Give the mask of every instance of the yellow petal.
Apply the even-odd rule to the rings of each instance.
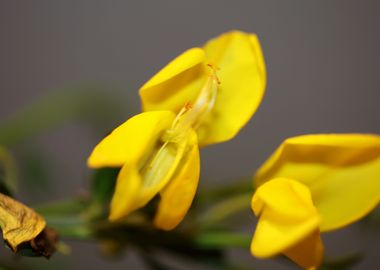
[[[259,170],[255,177],[255,184],[258,186],[274,177],[285,177],[294,179],[308,185],[312,193],[314,203],[321,217],[321,231],[326,231],[342,227],[361,218],[378,205],[380,198],[380,136],[361,134],[322,134],[320,135],[306,135],[287,139],[265,163]]]
[[[44,219],[32,209],[13,199],[7,196],[0,193],[0,226],[2,230],[3,237],[9,244],[13,251],[17,251],[17,246],[24,242],[30,241],[37,237],[45,227],[46,223]]]
[[[246,124],[258,107],[263,97],[266,83],[266,73],[263,55],[256,35],[235,31],[224,34],[206,43],[203,50],[199,48],[190,49],[171,62],[140,89],[140,94],[144,110],[171,110],[177,113],[189,101],[192,105],[197,98],[202,88],[206,83],[211,71],[206,64],[211,64],[220,69],[217,73],[221,83],[214,106],[197,131],[199,144],[203,146],[228,140],[235,136],[242,127]]]
[[[136,165],[135,163],[130,163],[123,166],[119,173],[114,193],[111,202],[109,220],[114,221],[126,216],[131,212],[137,209],[139,207],[134,203],[141,187],[142,181]]]
[[[320,238],[313,236],[318,230],[320,219],[312,201],[309,189],[304,185],[294,180],[283,178],[276,178],[259,187],[255,193],[252,202],[252,208],[255,214],[259,219],[251,245],[251,251],[254,256],[261,258],[268,258],[283,253],[287,255],[299,265],[318,266],[322,253]],[[301,259],[294,255],[293,250],[301,246],[310,248],[304,251],[305,256]]]
[[[204,48],[208,62],[219,68],[218,75],[220,82],[218,93],[210,118],[209,122],[205,123],[198,133],[200,145],[205,145],[225,141],[230,139],[235,136],[238,132],[249,120],[257,109],[263,97],[266,83],[266,73],[263,55],[258,39],[255,35],[236,31],[231,31],[207,42]]]
[[[179,142],[168,142],[159,150],[158,155],[154,156],[152,162],[146,164],[144,169],[140,171],[141,176],[142,180],[142,187],[137,198],[136,197],[135,203],[138,207],[142,207],[146,204],[165,187],[172,178],[175,172],[179,166],[188,146],[186,140]]]
[[[320,235],[319,230],[316,230],[313,232],[299,243],[288,249],[283,252],[284,254],[299,265],[305,269],[315,269],[319,266],[322,261],[324,249]]]
[[[194,101],[201,89],[202,85],[207,78],[206,73],[206,68],[204,64],[205,55],[203,50],[199,48],[193,48],[186,51],[172,61],[160,71],[140,89],[140,94],[144,111],[159,110],[171,110],[176,113],[187,103]]]
[[[191,205],[197,188],[200,170],[200,164],[199,153],[196,136],[193,137],[191,148],[185,155],[179,166],[179,168],[173,178],[168,184],[160,193],[161,198],[155,218],[154,223],[156,227],[166,230],[170,230],[176,227],[183,219]]]
[[[157,111],[153,112],[148,112],[139,114],[131,118],[117,128],[97,145],[91,154],[88,160],[88,166],[92,168],[107,167],[122,167],[127,162],[139,159],[149,153],[158,139],[161,135],[163,131],[170,127],[175,117],[173,113],[169,111]]]
[[[189,139],[193,136],[197,136],[190,130],[188,137],[184,137],[182,141],[173,141],[161,142],[157,139],[154,145],[162,144],[156,150],[151,153],[147,159],[142,155],[134,162],[129,162],[125,164],[118,176],[116,188],[111,204],[110,220],[117,220],[125,217],[131,212],[146,205],[150,200],[162,190],[173,177],[174,174],[180,165],[181,161],[189,147]]]

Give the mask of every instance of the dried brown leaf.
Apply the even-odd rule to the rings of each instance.
[[[0,193],[0,226],[2,230],[4,240],[7,242],[14,252],[16,252],[18,245],[25,242],[30,241],[37,237],[45,227],[46,223],[43,217],[38,214],[32,209],[17,201],[5,195]]]
[[[48,227],[46,227],[39,235],[30,242],[33,249],[36,252],[40,255],[45,257],[48,258],[56,251],[56,246],[59,239],[58,233],[53,229]]]

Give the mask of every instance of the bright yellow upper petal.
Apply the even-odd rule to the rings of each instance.
[[[176,113],[188,102],[193,102],[200,91],[203,83],[207,80],[206,66],[204,64],[205,54],[202,48],[193,48],[186,51],[173,60],[167,65],[145,84],[141,87],[139,91],[144,111],[159,110],[171,110]]]
[[[217,73],[220,80],[219,90],[214,105],[207,116],[202,118],[202,123],[197,131],[199,144],[203,146],[228,140],[235,136],[238,132],[249,120],[258,107],[263,97],[266,83],[266,74],[264,60],[258,39],[255,35],[237,31],[233,31],[224,34],[206,43],[203,49],[197,48],[190,49],[172,61],[140,89],[140,94],[144,110],[171,110],[177,113],[187,102],[194,104],[202,88],[206,83],[211,71],[207,65],[211,64],[216,68],[220,69]]]
[[[154,223],[156,227],[166,230],[170,230],[177,226],[181,222],[191,205],[196,191],[199,179],[200,167],[199,151],[195,134],[194,135],[191,143],[191,147],[185,155],[179,166],[179,168],[173,178],[168,184],[160,193],[160,197],[161,197],[155,218]]]
[[[321,242],[319,237],[312,236],[319,231],[319,216],[313,204],[309,189],[304,185],[294,180],[283,178],[276,178],[264,184],[257,189],[252,200],[252,208],[255,214],[259,219],[251,245],[251,251],[254,256],[261,258],[268,258],[282,253],[288,256],[298,264],[306,268],[318,266],[321,260],[323,249],[321,249]],[[304,256],[301,258],[292,252],[300,247],[308,247],[303,252]]]
[[[169,111],[156,111],[154,112],[147,112],[139,114],[131,118],[114,130],[111,134],[106,137],[96,146],[88,159],[88,166],[92,168],[107,167],[122,167],[126,162],[137,160],[149,153],[158,139],[161,135],[163,131],[170,127],[175,117],[173,113]]]
[[[205,145],[225,141],[230,139],[235,136],[238,132],[249,120],[257,109],[263,97],[266,84],[266,73],[263,55],[259,42],[256,35],[246,33],[238,31],[231,31],[211,40],[205,44],[204,49],[206,53],[207,62],[220,69],[217,73],[220,81],[219,89],[214,108],[212,110],[209,121],[204,124],[198,132],[200,145]]]
[[[378,205],[380,198],[380,136],[361,134],[323,134],[319,135],[305,135],[287,139],[265,163],[258,171],[255,177],[255,184],[258,186],[275,177],[283,177],[295,179],[309,186],[312,193],[314,203],[321,217],[321,231],[326,231],[338,228],[353,222],[362,217]]]

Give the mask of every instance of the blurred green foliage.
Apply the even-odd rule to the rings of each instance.
[[[71,122],[79,122],[98,130],[104,130],[104,125],[117,119],[124,112],[133,110],[132,105],[128,100],[122,100],[113,94],[112,87],[104,85],[94,84],[88,85],[78,85],[66,87],[52,91],[33,103],[17,112],[9,118],[0,122],[0,144],[5,145],[13,145],[25,140],[30,140],[33,136]]]

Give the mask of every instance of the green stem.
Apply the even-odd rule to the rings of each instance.
[[[235,214],[245,210],[249,209],[252,194],[250,192],[249,194],[243,193],[217,203],[210,208],[202,214],[198,222],[202,226],[211,226],[215,224],[219,224],[221,221],[225,220]]]
[[[48,226],[54,228],[59,234],[61,238],[65,238],[83,240],[88,240],[92,239],[93,234],[91,224],[87,222],[80,216],[50,216],[46,215],[45,218],[47,222]]]
[[[4,147],[0,146],[0,161],[4,167],[4,171],[5,175],[4,180],[5,187],[12,193],[16,192],[17,186],[17,176],[15,163],[12,156],[11,155]]]
[[[246,177],[242,177],[244,178],[232,179],[231,184],[227,184],[222,186],[215,187],[211,189],[201,190],[197,193],[201,203],[220,201],[221,198],[226,198],[237,195],[250,193],[253,194],[254,190],[253,183],[252,185],[252,180]]]
[[[85,210],[87,206],[87,204],[83,199],[79,198],[72,198],[74,199],[69,199],[61,201],[52,202],[40,205],[34,206],[34,209],[39,213],[44,216],[62,215],[69,214],[78,214]]]
[[[60,237],[65,238],[78,239],[83,240],[87,240],[91,239],[92,235],[91,225],[89,221],[85,218],[83,214],[86,213],[89,205],[85,200],[79,198],[75,198],[62,201],[54,202],[37,206],[33,208],[46,219],[48,225],[58,231]]]
[[[246,235],[248,234],[225,232],[206,232],[208,233],[203,233],[198,236],[195,241],[197,244],[203,246],[201,247],[220,248],[232,247],[239,248],[245,248],[243,249],[249,248],[252,235]]]

